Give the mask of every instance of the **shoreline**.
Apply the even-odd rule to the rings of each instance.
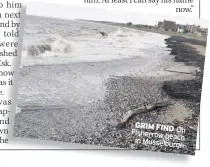
[[[179,33],[170,31],[167,31],[155,28],[156,29],[152,28],[148,28],[136,27],[136,25],[131,25],[129,26],[124,23],[112,22],[102,21],[86,20],[81,19],[77,19],[75,20],[87,22],[92,22],[96,23],[109,25],[114,26],[126,28],[136,30],[148,32],[152,33],[156,33],[158,34],[171,36],[176,37],[181,37],[194,40],[195,39],[197,41],[205,42],[207,41],[207,37],[206,35],[202,35],[190,34]]]
[[[82,110],[78,106],[72,108],[56,108],[52,109],[42,108],[35,108],[33,111],[27,110],[16,115],[16,124],[14,133],[15,136],[67,142],[85,144],[91,144],[111,147],[126,148],[131,149],[134,138],[131,134],[130,126],[136,121],[143,120],[147,122],[161,122],[161,119],[156,119],[168,113],[167,109],[156,110],[137,116],[126,125],[125,129],[120,130],[115,127],[117,123],[122,116],[122,112],[136,107],[146,101],[147,103],[156,101],[159,99],[167,99],[170,97],[176,104],[180,105],[186,110],[185,106],[191,107],[192,103],[191,99],[185,98],[185,100],[172,96],[177,95],[176,90],[170,89],[168,88],[177,88],[176,78],[185,83],[191,82],[195,80],[191,79],[186,82],[184,74],[173,74],[168,74],[169,80],[172,75],[173,81],[167,81],[164,77],[166,73],[163,72],[162,76],[139,77],[130,75],[124,76],[114,76],[105,81],[106,92],[104,101],[99,101],[89,106],[82,106]],[[78,77],[77,73],[80,68],[82,74],[87,73],[87,75],[96,75],[94,69],[100,68],[101,71],[108,67],[102,63],[83,63],[84,66],[78,65],[75,71],[68,65],[45,67],[36,67],[40,73],[38,74],[45,76],[45,74],[53,69],[58,72],[51,76],[53,77],[47,79],[48,82],[55,78],[55,75],[59,74],[63,68],[67,71],[65,75],[69,79],[73,80]],[[190,47],[185,51],[182,43],[180,42],[181,38],[170,37],[166,40],[168,47],[172,48],[171,55],[166,55],[175,57],[175,62],[183,62],[187,65],[192,66],[196,64],[196,66],[202,67],[203,63],[203,59],[195,59],[196,54],[191,58],[187,54],[195,51]],[[122,66],[127,72],[134,64],[137,68],[139,61],[142,59],[135,59],[133,60],[129,60],[129,65],[125,66],[128,60],[123,60],[119,66],[119,63],[112,62],[107,73],[111,73],[117,69],[121,70]],[[193,133],[193,141],[187,144],[191,148],[180,150],[172,150],[165,148],[155,148],[155,151],[189,154],[194,154],[194,151],[196,131],[188,130]],[[22,76],[26,75],[35,69],[32,67],[27,67],[25,71],[23,69]],[[146,147],[141,145],[132,149],[153,150],[152,146]],[[183,49],[185,54],[184,59],[180,59],[181,55],[177,56],[176,57],[177,51],[181,49]],[[197,116],[200,114],[196,114],[192,118],[192,124],[193,126],[198,123]],[[65,87],[61,90],[67,98],[70,94],[64,92],[70,87]],[[73,129],[81,124],[76,121],[84,121],[85,127],[82,125],[77,129]],[[31,127],[34,123],[36,126],[36,131],[30,131]],[[182,121],[174,124],[182,124],[186,120],[180,116]],[[79,113],[85,115],[81,120]],[[93,91],[92,93],[95,97],[98,93]],[[58,78],[57,81],[63,80],[66,78]],[[56,94],[52,95],[59,101]],[[191,90],[184,89],[188,92],[191,93]],[[179,43],[174,43],[175,38]],[[98,73],[96,74],[99,76],[102,74]],[[75,121],[71,119],[76,117]],[[88,117],[87,121],[83,119]],[[32,75],[36,79],[37,76]],[[202,77],[200,75],[199,82]],[[57,86],[60,85],[58,81]],[[89,119],[92,115],[94,117]],[[42,130],[44,126],[45,131]],[[79,134],[77,130],[81,131]],[[198,92],[192,92],[196,94]],[[46,127],[51,129],[45,129]],[[33,85],[33,80],[31,82]],[[91,129],[86,129],[88,127]]]
[[[195,66],[200,71],[196,73],[196,79],[181,81],[183,80],[168,81],[164,82],[163,89],[168,95],[174,99],[183,100],[190,104],[188,104],[188,106],[194,112],[191,118],[187,118],[184,123],[177,123],[180,125],[186,126],[186,124],[188,125],[187,129],[187,133],[189,142],[189,145],[193,146],[192,150],[191,150],[190,154],[194,155],[196,151],[193,151],[196,147],[197,129],[200,113],[201,89],[202,90],[203,75],[205,58],[203,55],[192,46],[188,45],[190,42],[193,46],[193,44],[204,46],[206,46],[206,42],[200,41],[193,39],[189,39],[181,37],[173,37],[173,36],[165,40],[167,43],[169,48],[172,48],[171,55],[174,56],[174,61],[179,62],[183,62],[187,66]],[[183,42],[189,43],[188,44],[184,44]]]

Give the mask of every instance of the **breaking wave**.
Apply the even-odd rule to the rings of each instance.
[[[69,41],[60,37],[59,38],[55,38],[53,42],[49,44],[29,44],[25,46],[24,45],[23,51],[26,52],[27,56],[39,56],[48,51],[50,52],[57,53],[63,53],[61,54],[71,53],[73,50],[73,46],[72,42]]]
[[[126,37],[133,38],[131,37],[137,38],[141,35],[140,34],[133,31],[123,31],[120,29],[118,29],[115,33],[111,34],[114,36],[121,37]]]

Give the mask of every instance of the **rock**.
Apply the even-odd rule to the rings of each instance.
[[[108,36],[108,34],[104,32],[100,32],[102,36]]]

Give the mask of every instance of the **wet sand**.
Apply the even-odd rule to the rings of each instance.
[[[155,55],[142,58],[140,57],[107,62],[81,63],[72,63],[64,65],[56,65],[25,67],[21,69],[19,81],[18,105],[22,110],[16,116],[14,135],[17,137],[23,137],[50,140],[79,143],[100,145],[118,148],[137,149],[179,153],[188,154],[194,154],[196,130],[199,104],[194,105],[192,97],[197,96],[197,104],[200,97],[194,89],[193,85],[185,87],[185,92],[176,92],[176,89],[183,88],[181,84],[177,86],[177,82],[200,82],[202,77],[194,76],[198,63],[202,69],[204,59],[196,58],[200,55],[190,47],[186,50],[176,36],[166,40],[169,48],[168,54]],[[188,148],[179,150],[154,147],[136,146],[133,143],[134,138],[131,134],[131,127],[134,122],[140,121],[154,123],[160,123],[164,121],[170,124],[183,124],[183,126],[190,128],[192,135],[188,135],[193,141],[187,141]],[[170,100],[174,104],[169,113],[167,108],[157,110],[134,117],[127,125],[124,129],[116,129],[116,126],[126,111],[140,106],[163,100]],[[190,74],[169,72],[164,69],[182,70]],[[177,50],[183,50],[182,54],[177,57]],[[189,94],[186,98],[181,93]],[[184,59],[179,58],[184,54]],[[192,52],[195,56],[189,56]],[[189,119],[192,122],[186,124]],[[181,94],[180,97],[176,94]],[[175,90],[170,88],[176,88]]]

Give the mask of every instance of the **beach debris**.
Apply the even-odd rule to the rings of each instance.
[[[138,114],[139,114],[151,111],[158,108],[166,107],[172,104],[170,101],[163,101],[159,102],[153,103],[146,105],[145,105],[135,109],[127,111],[124,115],[122,121],[121,119],[120,123],[117,124],[117,128],[123,128],[130,119],[134,116]]]
[[[100,32],[102,36],[108,36],[108,34],[104,32]]]

